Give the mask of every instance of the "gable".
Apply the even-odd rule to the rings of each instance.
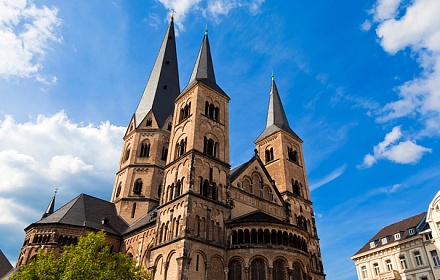
[[[234,207],[232,214],[232,218],[244,215],[259,210],[282,220],[285,216],[284,205],[284,200],[279,192],[273,184],[273,181],[261,161],[258,156],[254,156],[250,161],[232,170],[231,179],[231,198],[233,199]]]

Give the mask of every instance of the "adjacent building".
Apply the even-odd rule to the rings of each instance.
[[[429,206],[428,212],[424,212],[385,227],[382,229],[372,238],[351,258],[355,262],[358,279],[378,279],[382,280],[386,279],[407,280],[433,280],[440,279],[440,261],[439,257],[440,247],[440,192],[438,192],[432,201]]]
[[[230,165],[230,145],[228,105],[230,98],[216,82],[207,31],[206,31],[188,84],[180,91],[173,19],[171,20],[140,102],[127,127],[111,200],[107,201],[82,194],[55,211],[53,198],[41,220],[27,226],[25,239],[17,266],[29,264],[39,248],[60,250],[64,245],[76,243],[79,237],[90,231],[105,230],[113,250],[131,254],[138,264],[148,268],[156,279],[270,279],[325,280],[318,236],[306,173],[301,138],[290,128],[273,76],[271,83],[266,126],[255,141],[255,154],[246,162],[232,169]]]

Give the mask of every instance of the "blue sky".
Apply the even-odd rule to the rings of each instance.
[[[40,218],[57,187],[57,208],[83,192],[109,200],[119,157],[124,130],[136,108],[167,26],[171,9],[176,10],[177,42],[181,88],[187,84],[206,26],[208,30],[217,82],[230,97],[230,113],[231,163],[233,167],[246,161],[253,155],[254,141],[264,128],[272,70],[292,129],[302,138],[310,188],[316,214],[325,271],[328,280],[356,279],[355,267],[350,257],[382,227],[426,210],[439,185],[440,86],[440,3],[436,0],[320,1],[210,0],[102,1],[0,0],[0,184],[0,248],[12,262],[16,261],[24,236],[24,227]]]

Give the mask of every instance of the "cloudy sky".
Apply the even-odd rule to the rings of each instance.
[[[272,70],[291,126],[304,141],[304,151],[327,279],[337,280],[356,279],[355,267],[350,257],[384,226],[424,211],[439,188],[440,91],[440,2],[436,0],[299,1],[231,0],[116,0],[110,1],[0,0],[0,175],[0,248],[14,264],[24,237],[23,227],[40,218],[57,187],[57,209],[80,193],[85,193],[109,200],[121,149],[123,132],[136,108],[169,21],[170,10],[174,8],[178,35],[177,44],[182,89],[186,85],[207,25],[217,81],[230,97],[231,163],[233,167],[246,161],[253,155],[254,141],[264,128]]]

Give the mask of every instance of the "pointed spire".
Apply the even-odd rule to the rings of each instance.
[[[200,49],[190,79],[189,84],[187,87],[197,82],[200,82],[206,85],[229,98],[225,92],[217,85],[214,70],[211,54],[209,41],[208,38],[208,30],[207,26],[206,26],[204,35]]]
[[[55,200],[56,194],[58,190],[59,189],[55,189],[55,193],[48,205],[48,206],[46,210],[42,217],[43,218],[44,218],[52,214],[53,214],[55,205]]]
[[[256,140],[257,141],[279,130],[283,130],[296,138],[301,141],[302,141],[297,135],[290,127],[282,104],[275,81],[273,73],[272,74],[271,89],[270,94],[266,127],[265,129]]]
[[[164,38],[160,49],[148,81],[134,116],[137,128],[147,114],[152,110],[160,128],[163,126],[167,118],[173,113],[174,105],[174,101],[180,92],[177,57],[176,48],[173,15]]]

